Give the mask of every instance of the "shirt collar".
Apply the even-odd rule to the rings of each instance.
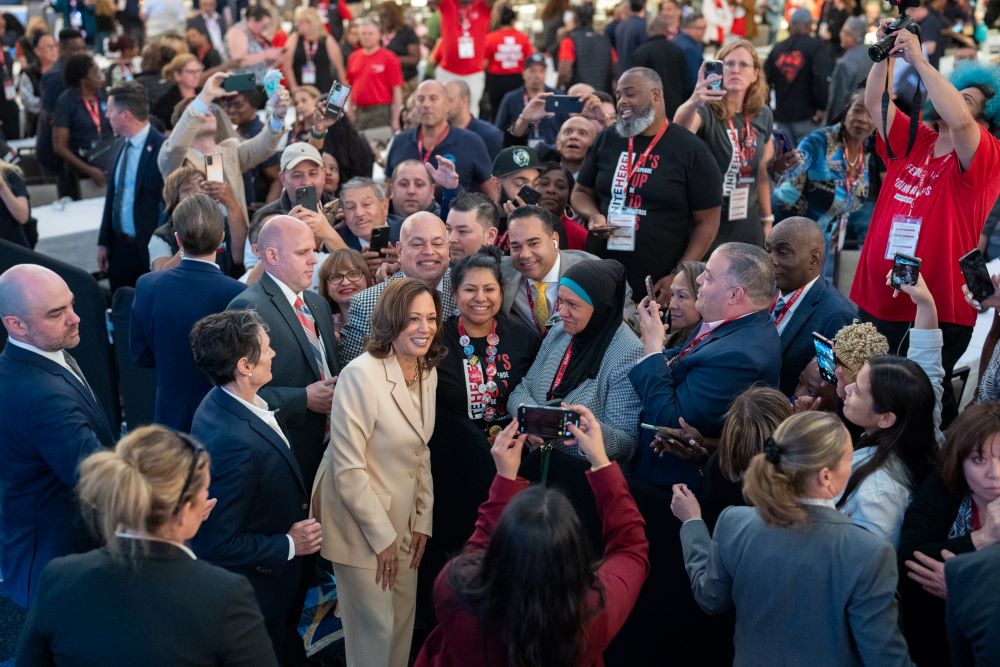
[[[265,272],[269,276],[270,276],[280,289],[288,301],[290,305],[294,308],[295,301],[299,298],[301,298],[301,293],[295,293],[283,282],[272,274]]]
[[[120,531],[115,533],[115,536],[123,539],[146,540],[160,542],[172,545],[182,550],[193,560],[197,560],[197,556],[189,547],[184,544],[163,539],[140,533],[128,531]]]
[[[187,256],[182,254],[182,261],[199,262],[218,268],[218,266],[215,261],[192,257]]]
[[[8,341],[12,344],[23,349],[33,352],[50,360],[64,367],[68,367],[68,363],[65,358],[63,350],[54,351],[54,352],[43,350],[35,346],[28,343],[16,340],[8,337]]]
[[[799,298],[801,299],[811,288],[817,281],[820,275],[818,275],[803,286],[803,288]],[[780,298],[786,299],[792,295],[796,290],[791,290],[793,291],[787,293],[783,292],[780,294]]]
[[[133,147],[139,147],[144,146],[149,135],[151,126],[148,121],[140,130],[130,137],[127,138],[128,143]]]
[[[259,396],[255,394],[253,403],[247,401],[234,393],[223,387],[222,390],[240,403],[254,414],[266,422],[270,419],[274,419],[274,411],[270,410],[268,404]]]
[[[809,498],[805,497],[801,497],[797,499],[798,504],[821,507],[827,507],[836,510],[836,505],[834,499]]]
[[[538,282],[544,282],[550,284],[559,282],[561,275],[560,271],[561,267],[561,254],[557,250],[556,260],[547,274],[539,281],[528,279],[529,286]]]

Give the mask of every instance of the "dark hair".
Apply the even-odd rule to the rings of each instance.
[[[177,204],[172,213],[171,220],[186,254],[192,256],[204,256],[214,251],[218,246],[224,232],[225,221],[217,204],[207,194],[197,193]]]
[[[451,274],[452,291],[457,292],[465,278],[467,272],[471,270],[484,269],[491,271],[501,287],[501,296],[502,298],[503,282],[500,266],[502,254],[498,247],[490,245],[484,245],[476,252],[463,258],[452,267]]]
[[[245,18],[256,21],[260,21],[264,19],[270,19],[272,14],[264,7],[256,4],[255,6],[248,8],[245,14]]]
[[[206,175],[198,168],[188,165],[183,165],[172,172],[165,178],[163,189],[163,198],[167,214],[172,215],[174,209],[179,203],[181,187],[190,181],[200,177],[203,181]]]
[[[35,33],[30,42],[32,49],[37,49],[39,43],[42,38],[46,36],[51,36],[51,33],[44,30],[40,30]]]
[[[571,6],[568,0],[546,0],[541,10],[540,15],[541,20],[545,21],[555,17],[561,17],[564,12]]]
[[[209,315],[195,323],[190,334],[190,342],[195,364],[207,374],[214,385],[220,386],[234,380],[236,365],[239,360],[245,357],[252,363],[256,363],[262,351],[260,346],[259,331],[268,328],[255,310],[229,310]]]
[[[941,477],[949,489],[956,493],[963,493],[969,490],[964,475],[963,462],[974,453],[983,455],[984,446],[993,435],[1000,433],[1000,401],[988,401],[970,405],[953,421],[946,434],[946,440],[941,451],[940,462]]]
[[[640,12],[645,9],[645,0],[629,0],[629,7],[632,12]]]
[[[411,304],[416,297],[423,293],[427,293],[432,297],[437,315],[437,327],[428,351],[422,360],[422,368],[426,371],[434,367],[439,363],[445,352],[441,342],[443,324],[441,298],[437,291],[422,281],[411,278],[404,278],[388,284],[379,297],[371,317],[371,327],[365,350],[377,358],[383,359],[393,352],[392,343],[407,326]]]
[[[574,12],[575,21],[577,29],[584,28],[591,28],[593,24],[594,12],[593,4],[583,3],[575,7]]]
[[[185,30],[194,30],[199,33],[206,37],[210,37],[210,34],[205,23],[202,21],[197,21],[193,19],[187,19]]]
[[[332,251],[324,261],[320,270],[318,292],[327,302],[330,306],[332,313],[340,313],[340,306],[333,300],[328,291],[327,284],[329,277],[333,274],[335,269],[355,269],[361,271],[365,279],[366,287],[371,287],[374,281],[372,274],[364,258],[359,251],[349,248],[342,248]]]
[[[457,198],[451,205],[450,210],[458,212],[465,212],[476,211],[476,220],[488,228],[498,228],[499,224],[499,213],[496,204],[483,194],[479,193],[466,193]]]
[[[601,90],[595,90],[593,94],[598,98],[601,103],[608,103],[613,105],[617,104],[615,98],[609,93],[605,91]]]
[[[238,91],[228,99],[242,98],[252,107],[256,110],[263,109],[266,102],[266,96],[262,90],[257,88],[250,90]]]
[[[553,171],[561,171],[567,180],[570,192],[572,191],[576,181],[571,171],[558,162],[544,162],[539,169],[539,177],[543,176]]]
[[[120,35],[110,40],[108,46],[110,51],[115,52],[119,52],[130,49],[135,49],[138,45],[136,41],[130,35]]]
[[[58,34],[58,41],[60,46],[64,46],[69,42],[76,39],[83,39],[83,35],[76,29],[69,28],[60,30]]]
[[[504,5],[500,7],[498,24],[502,26],[508,25],[512,25],[516,19],[517,15],[515,11],[508,5]]]
[[[867,477],[886,464],[894,454],[903,464],[909,475],[908,480],[896,480],[912,489],[919,487],[936,458],[937,448],[933,418],[936,398],[929,378],[916,362],[896,355],[876,355],[868,360],[873,412],[880,414],[894,412],[895,420],[892,426],[867,434],[862,444],[876,447],[875,452],[866,462],[854,470],[838,503],[840,508]]]
[[[558,226],[559,220],[548,210],[539,206],[528,205],[516,208],[508,215],[508,230],[512,222],[523,218],[534,217],[540,219],[546,232],[550,234],[554,232]]]
[[[682,17],[681,24],[681,29],[687,28],[696,21],[705,18],[701,11],[692,11],[686,15]]]
[[[448,582],[483,627],[491,629],[505,651],[507,664],[528,667],[568,667],[577,663],[583,644],[585,623],[591,610],[586,607],[590,591],[598,590],[603,607],[603,591],[596,575],[596,565],[590,543],[585,535],[579,518],[570,501],[558,490],[541,486],[532,486],[514,496],[504,509],[485,550],[467,552],[452,560],[448,573]]]
[[[90,55],[84,54],[78,54],[67,59],[63,66],[63,75],[65,84],[67,88],[74,89],[79,88],[81,83],[87,76],[93,67],[95,67],[95,61]]]
[[[149,101],[147,89],[141,84],[135,81],[126,81],[110,89],[108,96],[115,107],[121,110],[128,110],[137,121],[146,121],[149,117]]]

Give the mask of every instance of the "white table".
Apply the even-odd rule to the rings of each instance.
[[[62,206],[59,202],[33,209],[32,214],[38,221],[39,240],[35,250],[91,273],[97,272],[97,241],[104,209],[104,197],[76,201],[71,201]]]

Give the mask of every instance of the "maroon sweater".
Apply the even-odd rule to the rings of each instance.
[[[648,545],[644,530],[645,524],[617,463],[587,474],[602,518],[605,547],[604,558],[596,574],[604,593],[604,605],[598,590],[592,590],[586,604],[595,612],[586,623],[582,653],[576,665],[603,667],[603,653],[631,612],[649,570]],[[477,665],[500,667],[506,665],[506,654],[495,633],[483,633],[478,620],[467,608],[448,582],[449,562],[438,576],[434,590],[435,605],[440,624],[428,637],[415,663],[416,667],[443,667]],[[465,546],[465,551],[486,549],[493,531],[506,504],[530,483],[524,479],[510,480],[497,475],[493,481],[488,499],[481,505],[474,533]]]

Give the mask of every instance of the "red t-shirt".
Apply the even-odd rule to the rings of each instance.
[[[403,84],[402,70],[397,56],[385,48],[380,48],[369,56],[361,49],[354,50],[349,57],[347,64],[346,77],[351,89],[351,97],[356,107],[391,104],[392,100],[392,89]]]
[[[483,0],[476,0],[466,5],[460,5],[457,0],[442,0],[437,7],[441,17],[440,24],[440,42],[437,50],[438,66],[452,74],[461,75],[475,74],[483,71],[484,45],[489,29],[491,9]],[[472,52],[469,57],[462,58],[460,52],[460,40],[464,37],[471,38],[471,42],[462,42],[470,45]]]
[[[1000,142],[985,129],[980,129],[981,139],[969,169],[962,172],[956,153],[933,158],[932,153],[938,134],[921,123],[909,158],[889,160],[881,136],[877,140],[877,151],[887,165],[887,171],[864,245],[850,296],[859,307],[878,318],[891,321],[913,321],[916,306],[904,295],[892,298],[892,289],[886,286],[886,276],[892,266],[892,259],[885,259],[893,218],[897,214],[921,219],[915,255],[921,259],[920,272],[934,297],[940,322],[974,326],[977,313],[964,302],[961,286],[965,283],[957,263],[960,256],[977,247],[987,216],[1000,193]],[[899,157],[905,152],[909,128],[909,118],[897,110],[889,134],[894,153]],[[920,196],[911,196],[920,186],[922,180],[923,186]]]
[[[524,67],[524,61],[533,54],[534,50],[530,40],[525,34],[513,28],[504,28],[490,33],[486,36],[484,48],[484,55],[487,73],[498,75],[518,74],[522,72]]]

